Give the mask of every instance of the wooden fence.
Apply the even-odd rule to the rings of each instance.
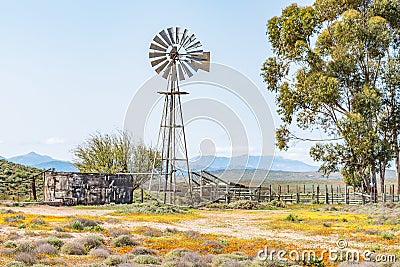
[[[274,200],[293,203],[314,203],[337,204],[351,204],[349,205],[384,202],[400,202],[400,196],[395,194],[394,185],[385,186],[384,194],[373,191],[369,193],[357,192],[352,186],[339,186],[327,185],[323,186],[319,185],[297,185],[294,190],[288,185],[268,185],[270,186],[262,187],[230,188],[229,192],[231,195],[230,199],[231,201],[243,199],[258,201],[272,201]]]

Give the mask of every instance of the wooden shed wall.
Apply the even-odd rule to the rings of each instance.
[[[133,187],[133,176],[126,174],[103,174],[60,172],[46,172],[44,175],[44,201],[53,201],[68,200],[74,202],[74,204],[96,204],[119,203],[132,203]]]

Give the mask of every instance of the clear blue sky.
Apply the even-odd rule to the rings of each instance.
[[[0,5],[0,85],[1,95],[0,112],[2,116],[0,138],[0,155],[9,157],[33,151],[61,159],[71,160],[71,149],[81,142],[96,130],[108,132],[123,128],[124,115],[135,92],[154,72],[148,61],[148,46],[154,35],[162,29],[171,26],[181,26],[189,29],[197,35],[205,47],[212,52],[212,60],[233,67],[248,76],[261,88],[266,88],[259,75],[261,65],[266,58],[272,55],[265,32],[267,20],[275,15],[279,15],[282,9],[293,1],[275,1],[271,0],[255,1],[103,1],[95,0],[73,1],[10,1],[1,0]],[[299,144],[294,148],[279,155],[289,158],[295,158],[310,163],[306,145]],[[295,1],[303,6],[313,1]],[[274,102],[272,95],[267,95],[272,107]]]

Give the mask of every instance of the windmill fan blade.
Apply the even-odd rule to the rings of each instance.
[[[166,67],[169,62],[167,61],[166,60],[163,64],[158,67],[155,71],[158,73],[159,73]]]
[[[201,45],[200,41],[197,41],[197,42],[190,45],[191,46],[186,47],[186,50],[190,50],[198,47],[201,47]]]
[[[171,65],[169,65],[164,72],[162,76],[163,78],[167,79],[171,69]]]
[[[163,57],[163,58],[158,59],[151,62],[152,67],[156,66],[157,65],[166,60],[167,60],[167,57]]]
[[[184,74],[181,64],[179,64],[178,67],[179,79],[180,81],[185,80]]]
[[[164,48],[153,43],[150,45],[150,49],[156,50],[164,52],[166,52],[167,48]]]
[[[182,46],[185,41],[186,41],[188,34],[189,31],[186,29],[185,29],[180,43]]]
[[[169,28],[167,29],[171,42],[173,43],[171,44],[175,44],[176,43],[175,38],[174,28]]]
[[[175,34],[176,32],[176,39],[175,37],[176,43],[177,44],[181,43],[180,42],[181,27],[180,29],[180,27],[176,27]]]
[[[186,63],[196,72],[197,72],[199,68],[195,65],[191,63],[193,62],[192,61],[186,60],[185,59],[185,63]]]
[[[192,42],[196,39],[195,35],[193,33],[185,42],[183,45],[185,48]]]
[[[194,76],[193,75],[189,69],[185,64],[187,64],[185,62],[181,62],[183,68],[186,74],[190,77]]]
[[[196,54],[202,54],[203,52],[203,50],[197,50],[195,51],[188,51],[187,54],[190,54],[192,56]]]
[[[149,58],[152,58],[164,56],[166,55],[166,53],[156,52],[150,52],[149,54]]]
[[[165,48],[169,47],[168,46],[160,37],[156,35],[153,40],[155,42],[161,46]]]
[[[172,45],[172,44],[165,31],[166,30],[163,30],[159,33],[164,40],[167,44]]]

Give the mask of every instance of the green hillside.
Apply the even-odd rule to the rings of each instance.
[[[39,200],[42,199],[42,185],[43,183],[41,174],[43,170],[35,168],[13,163],[8,161],[4,159],[0,159],[0,200],[28,201],[33,200],[32,190],[31,189],[33,178],[35,177],[37,193],[37,197]]]

